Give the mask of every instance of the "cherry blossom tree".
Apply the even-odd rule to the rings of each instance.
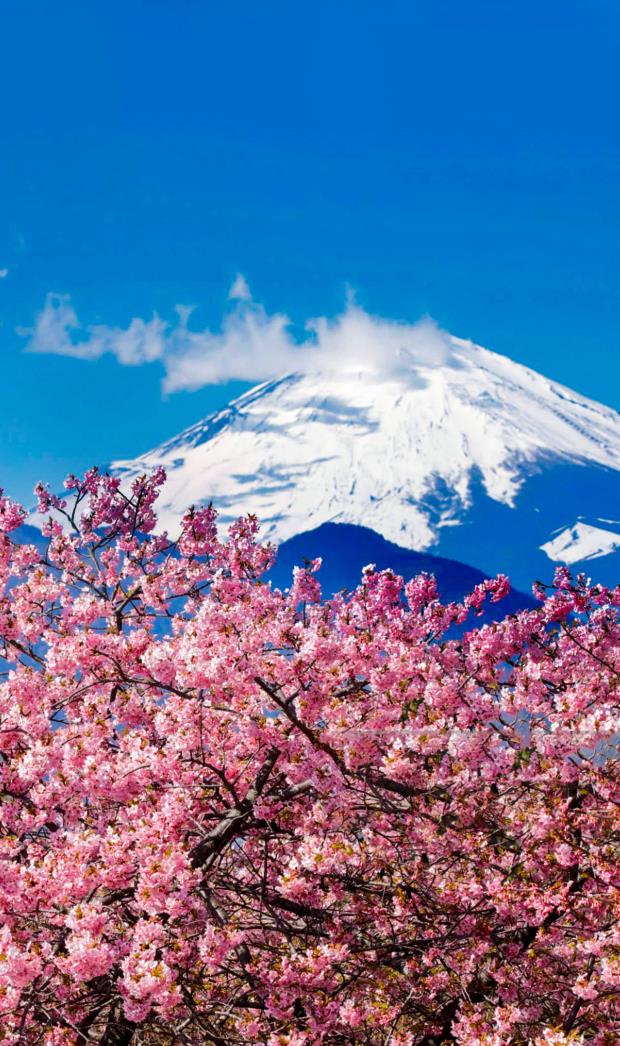
[[[0,910],[0,1039],[2,1043],[320,1044],[514,1046],[612,1045],[620,1042],[620,794],[617,751],[620,668],[619,590],[602,589],[561,569],[536,608],[487,626],[475,621],[486,599],[499,600],[509,587],[503,576],[480,586],[460,604],[442,605],[431,576],[410,581],[367,567],[355,592],[322,599],[318,561],[296,571],[285,593],[264,580],[275,553],[259,542],[255,518],[240,519],[221,540],[212,509],[189,510],[174,541],[156,531],[155,503],[164,473],[141,478],[126,492],[116,479],[92,470],[82,480],[69,476],[65,500],[38,487],[39,510],[47,517],[42,544],[19,541],[25,511],[4,496],[0,500]]]

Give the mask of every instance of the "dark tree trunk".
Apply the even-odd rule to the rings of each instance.
[[[102,1046],[130,1046],[133,1040],[137,1027],[135,1023],[126,1019],[122,1011],[122,1005],[118,1004],[111,1015],[106,1028],[105,1032],[100,1041]]]

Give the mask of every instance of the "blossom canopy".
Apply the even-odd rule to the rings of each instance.
[[[140,477],[125,491],[114,478],[92,470],[84,478],[68,477],[66,499],[38,487],[39,509],[49,517],[40,543],[20,540],[25,511],[0,497],[0,1042],[6,1043],[175,1043],[406,1046],[563,1046],[573,1042],[609,1046],[620,1040],[620,796],[617,751],[620,668],[619,589],[609,590],[559,571],[537,607],[489,625],[475,622],[486,599],[499,600],[509,587],[504,576],[485,583],[460,603],[442,604],[432,577],[408,580],[367,568],[355,592],[322,598],[319,561],[297,569],[287,592],[266,580],[275,550],[260,543],[256,518],[240,518],[221,539],[212,508],[187,511],[176,539],[157,533],[155,503],[164,473]]]

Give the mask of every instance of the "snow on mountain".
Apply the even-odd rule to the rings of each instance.
[[[596,526],[579,521],[571,527],[561,530],[548,542],[540,546],[551,560],[571,565],[575,563],[598,558],[607,555],[620,549],[620,534]]]
[[[419,357],[409,362],[405,345],[398,368],[335,358],[331,367],[322,354],[320,367],[262,384],[161,446],[133,460],[115,462],[113,468],[126,479],[162,463],[169,474],[161,505],[162,524],[172,532],[186,506],[214,501],[223,524],[250,510],[262,520],[266,536],[280,542],[330,521],[364,526],[405,548],[448,555],[489,571],[512,566],[522,586],[550,565],[544,555],[590,557],[592,537],[578,523],[571,549],[564,539],[552,538],[552,532],[583,513],[585,498],[597,513],[615,512],[620,499],[620,415],[507,358],[460,339],[450,338],[450,354],[437,362]]]

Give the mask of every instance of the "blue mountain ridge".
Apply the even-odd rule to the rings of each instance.
[[[444,602],[460,600],[487,576],[481,571],[459,561],[406,549],[388,541],[369,528],[348,524],[326,523],[315,529],[295,536],[279,545],[276,563],[268,575],[272,583],[284,588],[290,586],[293,567],[320,556],[323,561],[318,577],[325,595],[331,595],[343,589],[350,591],[359,583],[363,567],[372,563],[379,569],[390,569],[407,580],[423,572],[434,574],[437,581],[440,596]],[[484,613],[476,619],[479,624],[502,618],[508,614],[538,605],[534,597],[513,589],[506,598],[495,604],[487,601]]]

